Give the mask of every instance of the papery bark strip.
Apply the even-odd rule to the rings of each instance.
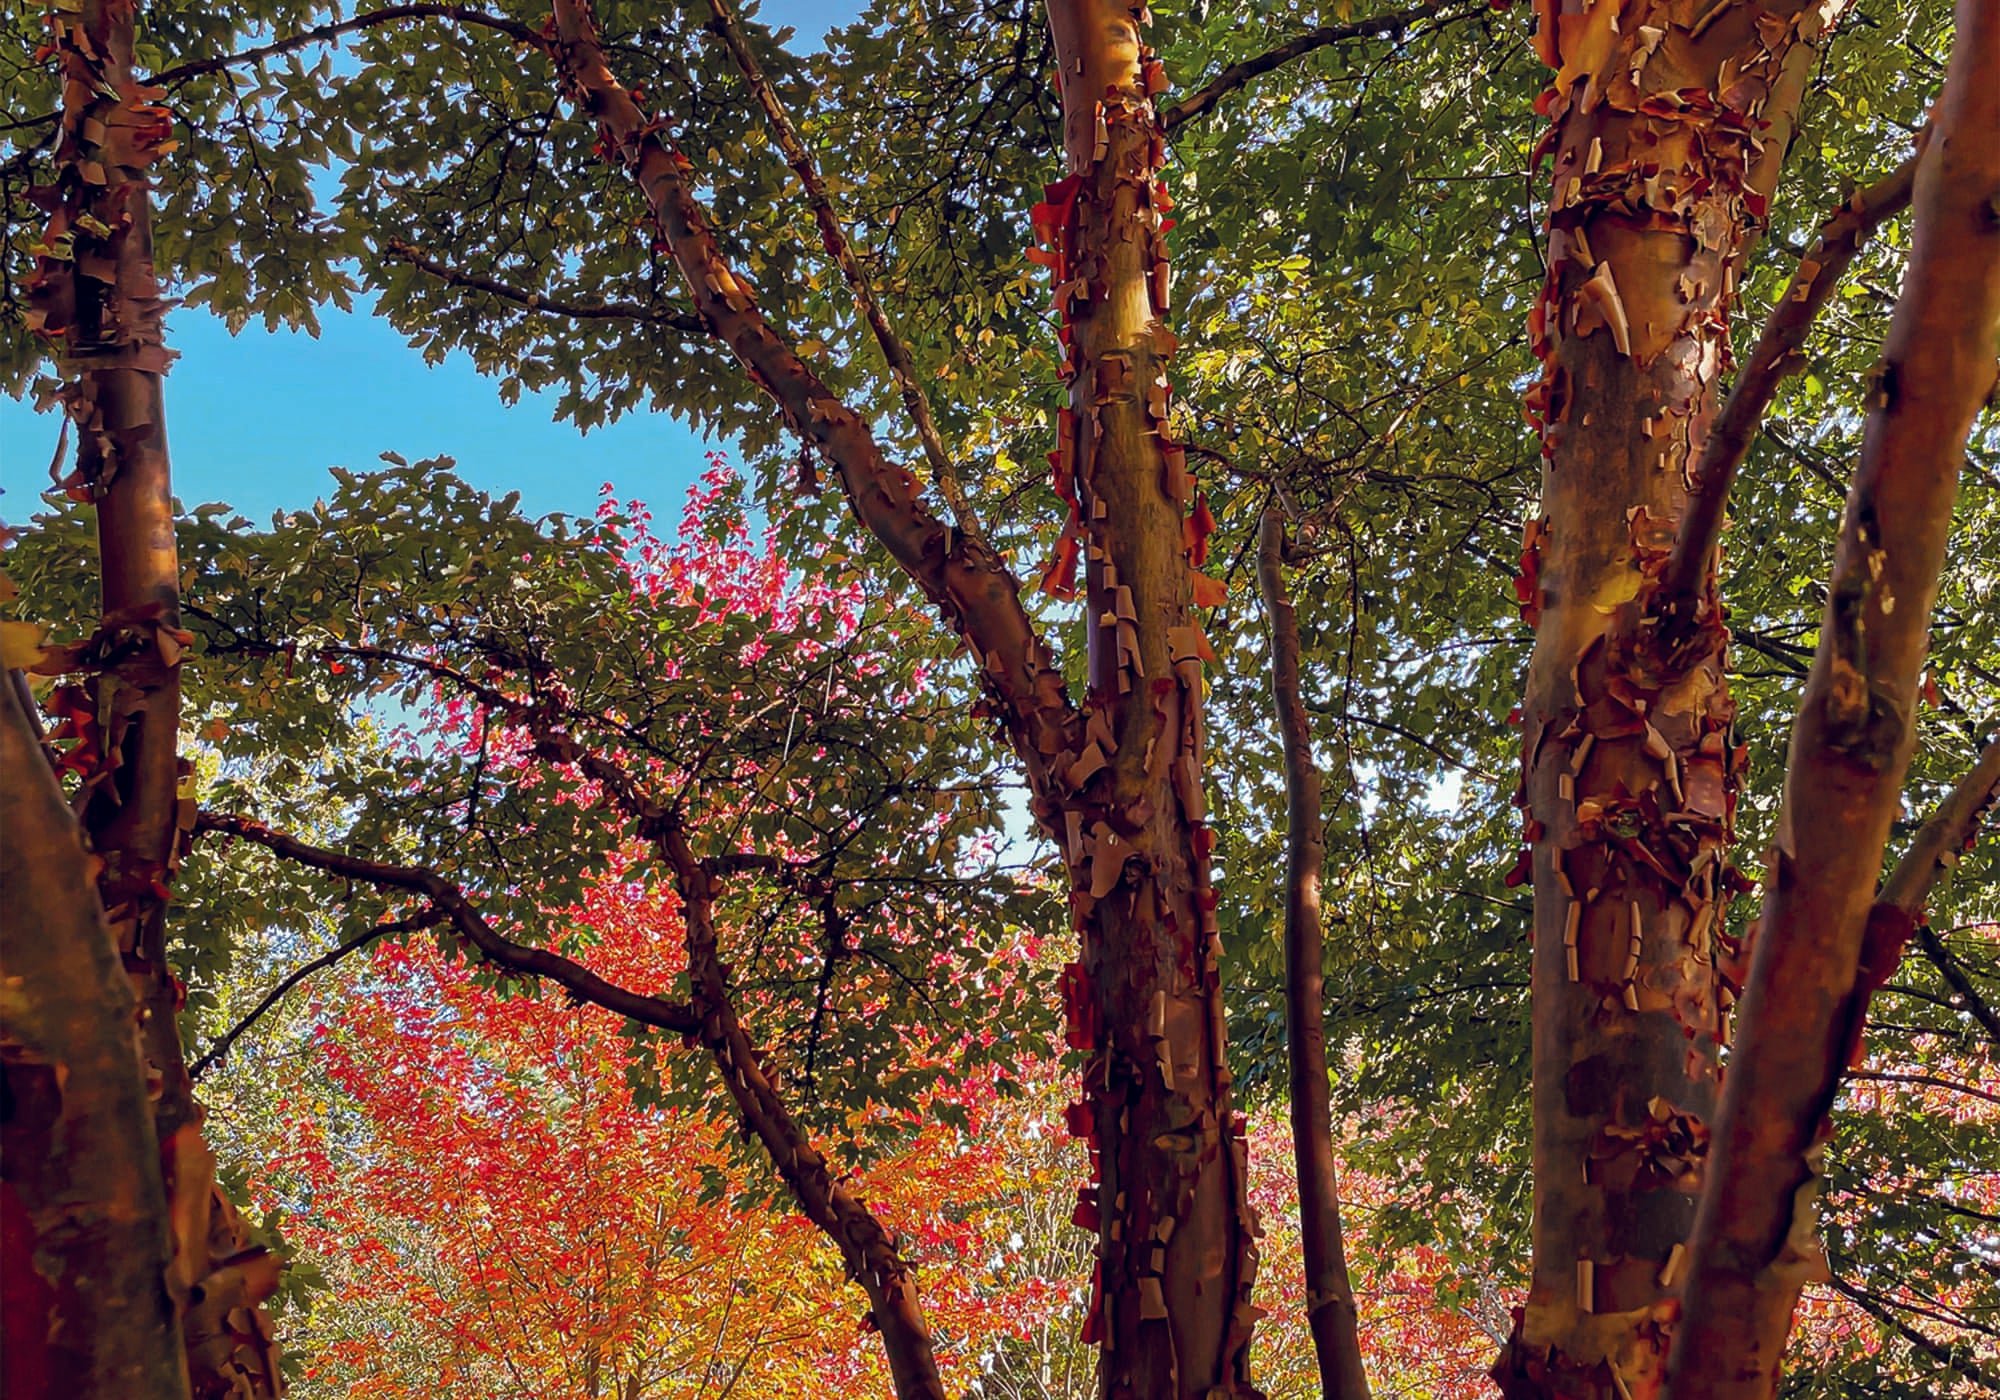
[[[1914,743],[1913,718],[1966,441],[1975,419],[1993,394],[2000,341],[2000,71],[2000,0],[1960,0],[1954,48],[1914,195],[1914,237],[1903,287],[1870,388],[1861,457],[1842,526],[1819,645],[1792,736],[1784,801],[1707,1179],[1689,1250],[1685,1311],[1674,1344],[1670,1394],[1677,1400],[1764,1400],[1776,1391],[1783,1347],[1800,1290],[1820,1266],[1814,1205],[1835,1089],[1858,1047],[1868,1000],[1910,932],[1909,911],[1877,900],[1876,881]]]
[[[1080,1202],[1077,1222],[1098,1231],[1097,1279],[1084,1337],[1099,1342],[1101,1394],[1210,1400],[1255,1393],[1247,1374],[1259,1227],[1246,1198],[1247,1146],[1230,1098],[1205,795],[1204,663],[1213,659],[1196,608],[1220,603],[1221,585],[1199,574],[1214,521],[1172,430],[1167,362],[1173,352],[1164,133],[1154,103],[1168,78],[1142,37],[1143,6],[1124,0],[1053,0],[1049,7],[1063,108],[1065,171],[1031,215],[1040,247],[1031,255],[1051,269],[1068,397],[1051,462],[1056,490],[1073,511],[1046,588],[1062,597],[1074,591],[1068,568],[1081,553],[1090,692],[1085,707],[1088,744],[1067,774],[1077,793],[1062,809],[1058,841],[1072,879],[1071,905],[1083,952],[1065,980],[1070,1045],[1089,1056],[1070,1128],[1092,1144],[1095,1180]]]
[[[1705,1160],[1730,953],[1722,911],[1743,882],[1727,861],[1741,758],[1724,669],[1725,630],[1706,574],[1696,635],[1668,655],[1648,617],[1691,487],[1728,359],[1727,321],[1743,256],[1761,226],[1817,44],[1839,6],[1796,0],[1538,2],[1537,50],[1557,73],[1538,107],[1552,119],[1547,286],[1530,317],[1530,340],[1545,369],[1526,406],[1544,441],[1543,514],[1527,523],[1517,595],[1537,637],[1522,714],[1526,852],[1514,878],[1534,879],[1534,1254],[1531,1292],[1493,1374],[1510,1400],[1647,1400],[1663,1381],[1671,1293]]]
[[[95,864],[12,684],[0,688],[0,893],[8,928],[5,978],[0,980],[0,1061],[8,1108],[0,1132],[0,1384],[12,1400],[169,1400],[189,1394],[179,1318],[166,1281],[175,1248],[167,1226],[166,1196],[137,1030],[139,1006],[97,898]]]

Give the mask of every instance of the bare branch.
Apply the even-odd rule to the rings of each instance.
[[[1325,1400],[1367,1400],[1369,1389],[1358,1337],[1358,1315],[1346,1260],[1333,1140],[1325,1037],[1324,938],[1320,885],[1325,851],[1321,775],[1312,755],[1309,721],[1301,696],[1300,649],[1296,611],[1283,575],[1284,525],[1277,507],[1267,507],[1260,522],[1257,569],[1270,639],[1272,700],[1282,742],[1286,782],[1287,848],[1284,945],[1287,1057],[1295,1164],[1306,1272],[1307,1313]]]
[[[1879,1295],[1836,1277],[1831,1280],[1831,1286],[1876,1318],[1890,1327],[1916,1350],[1966,1379],[1989,1389],[2000,1390],[2000,1373],[1987,1369],[1969,1349],[1940,1342],[1923,1333],[1895,1314]]]
[[[360,937],[340,945],[303,964],[278,982],[259,1002],[257,1006],[222,1035],[189,1068],[189,1078],[197,1083],[207,1071],[221,1064],[241,1036],[266,1014],[292,989],[314,973],[334,964],[353,952],[371,945],[387,935],[436,926],[448,919],[444,911],[433,905],[409,917],[376,925]]]
[[[825,247],[842,274],[885,359],[914,425],[940,492],[961,528],[977,532],[980,525],[943,443],[909,351],[891,325],[836,213],[810,152],[770,84],[726,0],[707,0],[713,16],[707,27],[728,48],[764,113],[780,151],[801,182]]]
[[[972,648],[991,701],[1036,791],[1038,815],[1049,829],[1071,794],[1064,775],[1081,748],[1081,717],[1069,701],[1060,669],[1019,599],[1020,586],[1002,558],[985,542],[945,524],[927,509],[912,474],[889,462],[864,417],[840,400],[774,331],[756,306],[752,287],[723,258],[685,174],[693,165],[664,139],[662,120],[647,117],[610,70],[586,8],[566,0],[556,6],[556,56],[573,99],[599,123],[605,149],[631,172],[651,207],[700,312],[758,385],[774,398],[794,433],[834,463],[856,519],[871,532]]]
[[[1961,853],[1975,837],[1986,812],[2000,799],[2000,737],[1989,742],[1970,771],[1960,780],[1919,829],[1910,846],[1882,887],[1878,898],[1916,919],[1937,879],[1957,862]]]
[[[486,28],[512,37],[517,43],[541,49],[546,42],[536,29],[509,18],[466,6],[440,3],[414,3],[386,7],[309,29],[257,47],[189,62],[151,76],[154,85],[175,85],[225,69],[249,65],[356,32],[407,19],[440,18],[471,27]]]
[[[513,943],[491,927],[460,888],[429,869],[374,861],[315,846],[235,814],[202,812],[196,822],[197,833],[219,833],[264,847],[283,859],[384,888],[400,889],[425,896],[442,911],[456,930],[490,962],[511,971],[551,981],[582,1001],[597,1005],[640,1023],[687,1036],[700,1028],[697,1016],[687,1006],[611,984],[579,963],[550,950]]]
[[[1488,7],[1484,3],[1449,14],[1453,7],[1449,0],[1433,0],[1372,19],[1318,27],[1252,58],[1230,65],[1204,86],[1160,114],[1160,123],[1169,134],[1185,122],[1209,112],[1221,99],[1279,67],[1325,47],[1357,39],[1400,35],[1412,25],[1425,19],[1442,16],[1441,22],[1468,17]]]
[[[535,312],[581,320],[623,320],[662,325],[688,337],[706,339],[710,332],[700,318],[686,313],[655,308],[634,301],[576,302],[545,296],[498,280],[463,272],[426,254],[404,240],[392,239],[383,246],[382,252],[392,260],[407,262],[448,285],[487,294]]]

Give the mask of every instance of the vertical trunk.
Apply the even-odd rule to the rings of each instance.
[[[0,897],[9,925],[7,976],[0,984],[0,1060],[7,1106],[0,1131],[0,1317],[5,1317],[0,1388],[17,1400],[116,1400],[187,1395],[188,1384],[175,1308],[165,1282],[172,1253],[157,1149],[136,1033],[138,1009],[92,887],[91,861],[14,687],[0,688]]]
[[[53,13],[52,46],[63,77],[62,130],[56,150],[57,183],[39,195],[52,214],[31,286],[32,324],[51,343],[63,374],[62,403],[77,436],[77,468],[67,483],[73,495],[97,506],[102,598],[102,623],[83,652],[87,682],[58,693],[57,705],[80,744],[68,762],[80,772],[83,832],[102,863],[98,886],[102,908],[140,1001],[139,1023],[176,1247],[169,1282],[178,1300],[193,1304],[184,1321],[195,1392],[228,1393],[240,1380],[260,1394],[276,1390],[267,1322],[258,1314],[239,1327],[228,1316],[246,1317],[276,1278],[267,1256],[243,1257],[244,1235],[229,1206],[218,1198],[175,1023],[183,992],[165,956],[168,889],[195,806],[179,792],[184,765],[177,753],[180,657],[190,637],[179,629],[178,571],[162,389],[170,358],[163,339],[164,309],[151,252],[148,166],[171,145],[169,114],[133,74],[135,0],[85,0]],[[204,1287],[224,1264],[232,1271]]]
[[[1300,650],[1295,609],[1283,577],[1284,531],[1278,511],[1267,508],[1260,523],[1258,573],[1270,633],[1274,710],[1284,749],[1288,823],[1285,942],[1289,1092],[1309,1321],[1325,1400],[1368,1400],[1369,1389],[1360,1349],[1358,1316],[1346,1261],[1333,1145],[1324,1021],[1323,963],[1324,939],[1320,889],[1324,854],[1321,777],[1312,757],[1309,725],[1301,694]]]
[[[1118,3],[1057,4],[1050,15],[1062,64],[1070,174],[1053,186],[1035,221],[1051,240],[1073,377],[1055,475],[1059,489],[1081,506],[1066,542],[1089,546],[1091,698],[1080,714],[1018,597],[1018,586],[992,548],[931,516],[909,473],[888,462],[864,418],[839,401],[759,313],[752,288],[729,267],[683,174],[693,168],[608,70],[586,0],[558,0],[550,49],[570,92],[641,187],[704,319],[775,402],[798,437],[832,461],[853,511],[974,650],[992,714],[1026,767],[1036,815],[1066,853],[1084,956],[1064,977],[1071,1044],[1092,1052],[1085,1100],[1070,1112],[1072,1128],[1093,1141],[1099,1181],[1083,1193],[1076,1219],[1100,1230],[1099,1282],[1085,1334],[1103,1345],[1102,1389],[1109,1396],[1201,1397],[1255,1394],[1246,1377],[1255,1228],[1244,1191],[1243,1128],[1229,1110],[1201,768],[1201,662],[1211,654],[1192,612],[1207,526],[1206,508],[1193,502],[1183,454],[1166,440],[1165,305],[1163,145],[1150,98],[1165,79],[1138,39],[1137,9]]]
[[[1915,234],[1906,278],[1871,387],[1860,465],[1848,500],[1819,646],[1792,736],[1784,803],[1707,1181],[1689,1253],[1686,1311],[1674,1343],[1671,1391],[1677,1400],[1761,1400],[1775,1394],[1783,1345],[1802,1285],[1820,1265],[1814,1202],[1838,1077],[1858,1050],[1869,995],[1887,978],[1912,927],[1909,911],[1877,899],[1876,880],[1914,741],[1911,722],[1967,435],[1994,388],[2000,323],[2000,0],[1959,0],[1954,52],[1914,194]]]
[[[1072,905],[1084,948],[1066,983],[1073,1045],[1090,1052],[1083,1099],[1072,1113],[1089,1135],[1098,1179],[1078,1216],[1099,1229],[1097,1294],[1085,1335],[1100,1342],[1101,1393],[1109,1397],[1219,1397],[1250,1393],[1247,1371],[1256,1226],[1246,1201],[1243,1124],[1231,1113],[1218,973],[1215,904],[1203,803],[1202,662],[1211,656],[1194,611],[1207,514],[1168,435],[1168,305],[1163,136],[1152,101],[1166,78],[1139,34],[1143,6],[1126,0],[1054,0],[1049,11],[1060,73],[1067,169],[1034,215],[1053,266],[1070,391],[1055,459],[1058,490],[1076,506],[1067,541],[1085,553],[1089,745],[1071,773],[1061,844],[1073,877]]]
[[[1558,73],[1541,106],[1553,121],[1548,283],[1529,327],[1545,373],[1527,405],[1544,438],[1543,516],[1527,525],[1519,596],[1537,635],[1525,702],[1523,788],[1535,891],[1534,1020],[1535,1223],[1532,1292],[1493,1374],[1511,1400],[1560,1394],[1604,1399],[1655,1394],[1663,1376],[1669,1284],[1693,1213],[1716,1088],[1715,1057],[1726,1027],[1715,960],[1727,954],[1721,911],[1740,879],[1727,863],[1738,765],[1711,562],[1702,583],[1698,627],[1669,654],[1646,619],[1713,413],[1738,265],[1771,191],[1815,45],[1835,4],[1597,0],[1580,8],[1542,0],[1537,47]]]

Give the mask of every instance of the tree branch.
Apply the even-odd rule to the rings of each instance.
[[[825,247],[842,274],[885,359],[914,425],[939,491],[961,527],[977,533],[979,523],[943,443],[909,351],[891,325],[853,249],[809,151],[765,75],[726,0],[706,0],[713,15],[707,27],[727,47],[764,113],[780,151],[801,182]]]
[[[711,332],[698,316],[650,307],[634,301],[575,302],[549,297],[497,280],[460,271],[428,255],[401,239],[390,239],[381,249],[387,258],[408,263],[451,286],[480,292],[536,312],[582,320],[626,320],[663,325],[687,337],[706,339]]]
[[[1920,950],[1938,970],[1957,996],[1961,1007],[1978,1021],[1996,1047],[2000,1047],[2000,1011],[1985,999],[1948,947],[1928,925],[1919,923],[1914,927],[1913,936]]]
[[[1987,811],[2000,797],[2000,737],[1988,743],[1972,769],[1962,778],[1921,827],[1877,897],[1900,910],[1913,921],[1912,935],[1917,945],[1957,994],[1963,1009],[1976,1019],[1996,1046],[2000,1046],[2000,1012],[1987,1002],[1941,939],[1921,918],[1930,891],[1943,872],[1955,865],[1964,849],[1972,842]]]
[[[1369,1389],[1358,1337],[1358,1316],[1346,1260],[1333,1144],[1325,1038],[1324,937],[1320,891],[1325,848],[1320,772],[1312,757],[1309,720],[1301,698],[1300,647],[1295,608],[1283,577],[1284,523],[1276,507],[1266,507],[1260,522],[1257,570],[1270,639],[1272,700],[1283,748],[1288,824],[1284,940],[1287,1055],[1293,1141],[1305,1268],[1307,1314],[1325,1400],[1367,1400]]]
[[[1898,1083],[1937,1088],[1983,1099],[2000,1106],[2000,1094],[1995,1094],[1958,1081],[1934,1076],[1883,1071],[1857,1071],[1849,1072],[1848,1079],[1873,1082]]]
[[[1443,22],[1470,16],[1488,7],[1484,4],[1462,9],[1456,14],[1444,14],[1453,7],[1453,0],[1429,0],[1425,3],[1371,19],[1316,28],[1254,57],[1232,64],[1201,88],[1166,109],[1158,119],[1169,135],[1185,122],[1209,112],[1223,98],[1264,75],[1292,61],[1326,47],[1356,39],[1388,36],[1399,37],[1412,23],[1443,15]]]
[[[1989,1371],[1972,1355],[1961,1354],[1963,1349],[1939,1342],[1913,1327],[1896,1315],[1873,1293],[1834,1276],[1831,1286],[1876,1318],[1890,1327],[1915,1349],[1973,1383],[2000,1391],[2000,1372]]]
[[[695,1034],[700,1020],[687,1006],[613,985],[581,964],[549,950],[513,943],[493,929],[460,889],[430,869],[377,862],[318,847],[238,815],[204,811],[196,820],[197,833],[219,833],[258,845],[289,861],[380,887],[400,889],[427,897],[486,960],[508,970],[554,982],[577,998],[646,1025],[684,1035]]]
[[[376,925],[360,937],[329,950],[299,967],[278,982],[251,1011],[214,1042],[189,1068],[190,1081],[198,1082],[206,1072],[222,1062],[240,1037],[277,1004],[289,991],[315,972],[331,966],[353,952],[371,945],[386,935],[437,926],[448,918],[444,911],[433,904],[413,916]]]
[[[1081,718],[1069,701],[1061,673],[1019,599],[1020,586],[998,554],[984,542],[939,521],[922,503],[915,478],[886,459],[865,418],[841,402],[772,328],[758,310],[749,284],[726,264],[683,173],[694,168],[662,135],[663,121],[646,116],[609,70],[588,9],[574,0],[556,4],[556,56],[571,97],[599,123],[605,146],[632,173],[651,207],[701,313],[759,386],[772,395],[794,433],[833,461],[853,512],[973,649],[992,703],[1037,793],[1037,815],[1053,833],[1061,804],[1073,797],[1066,776],[1083,747]]]
[[[1985,814],[2000,797],[2000,736],[1989,742],[1970,771],[1965,774],[1919,829],[1909,847],[1881,889],[1878,900],[1895,906],[1913,919],[1919,916],[1935,883],[1944,872],[1957,864],[1961,854],[1975,838]]]
[[[735,1012],[712,918],[717,875],[694,856],[678,824],[669,822],[655,843],[672,871],[682,899],[691,986],[700,1021],[699,1036],[710,1051],[746,1129],[757,1137],[804,1213],[839,1249],[850,1273],[866,1289],[871,1305],[869,1320],[882,1336],[900,1400],[945,1400],[913,1274],[891,1235],[865,1205],[835,1179],[783,1102]]]
[[[1704,443],[1691,494],[1651,611],[1670,643],[1692,630],[1721,531],[1728,493],[1780,384],[1802,365],[1802,349],[1815,320],[1847,268],[1877,226],[1910,204],[1917,165],[1928,136],[1919,137],[1918,149],[1890,175],[1856,194],[1825,222],[1769,316],[1758,341],[1743,366]]]
[[[189,62],[153,75],[149,82],[158,86],[175,85],[225,69],[252,64],[351,33],[406,19],[441,18],[466,26],[487,28],[506,35],[523,45],[542,48],[546,42],[536,29],[509,18],[461,5],[438,3],[413,3],[386,7],[309,29],[261,46]]]

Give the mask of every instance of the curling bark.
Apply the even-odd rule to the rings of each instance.
[[[852,509],[978,656],[989,709],[1028,771],[1034,814],[1065,854],[1083,954],[1063,975],[1070,1044],[1090,1054],[1085,1098],[1067,1115],[1072,1130],[1091,1141],[1099,1179],[1081,1194],[1076,1219],[1099,1233],[1101,1263],[1084,1335],[1103,1346],[1102,1388],[1107,1396],[1246,1396],[1255,1224],[1244,1191],[1243,1124],[1230,1110],[1216,963],[1215,908],[1202,796],[1201,663],[1211,655],[1192,609],[1216,590],[1196,572],[1212,522],[1167,431],[1168,275],[1164,250],[1164,143],[1152,102],[1165,76],[1139,40],[1137,8],[1119,3],[1056,4],[1050,14],[1062,67],[1069,171],[1034,214],[1064,313],[1072,394],[1055,459],[1057,489],[1079,508],[1050,584],[1066,593],[1078,552],[1087,553],[1091,697],[1071,706],[1053,655],[1030,623],[1012,577],[992,549],[931,515],[910,473],[888,462],[864,418],[840,401],[763,318],[747,280],[728,266],[686,177],[692,166],[610,72],[587,4],[558,0],[551,49],[570,93],[644,192],[701,316],[777,404],[800,439],[831,461]]]
[[[1561,1396],[1614,1400],[1655,1395],[1663,1377],[1672,1275],[1693,1214],[1716,1092],[1716,1052],[1725,1035],[1723,907],[1743,882],[1727,862],[1741,749],[1735,744],[1712,562],[1705,552],[1698,623],[1681,646],[1661,647],[1653,607],[1728,361],[1727,318],[1742,257],[1763,219],[1816,45],[1840,6],[1799,0],[1542,4],[1536,45],[1557,75],[1539,107],[1553,120],[1543,150],[1553,154],[1547,282],[1529,329],[1545,373],[1527,401],[1546,459],[1540,516],[1527,525],[1518,598],[1537,635],[1523,711],[1524,877],[1534,878],[1534,1251],[1531,1293],[1493,1373],[1510,1400]]]
[[[247,1248],[247,1233],[218,1191],[176,1028],[183,992],[166,956],[168,891],[194,817],[194,799],[181,788],[188,765],[177,755],[181,655],[192,637],[180,629],[177,555],[162,391],[169,360],[151,238],[148,168],[175,145],[160,89],[141,86],[134,73],[135,0],[84,0],[51,12],[51,47],[62,77],[61,131],[55,151],[56,183],[34,194],[51,215],[30,284],[30,325],[50,344],[63,379],[58,395],[77,440],[77,467],[62,485],[97,511],[102,610],[98,631],[66,658],[86,679],[53,692],[49,708],[64,720],[55,737],[72,740],[63,765],[80,776],[79,806],[84,837],[102,864],[97,886],[103,912],[135,990],[175,1249],[168,1280],[182,1314],[194,1394],[275,1394],[278,1382],[270,1324],[257,1305],[275,1286],[278,1265],[266,1251]]]
[[[165,1284],[173,1248],[137,1030],[139,1009],[96,895],[93,863],[13,685],[0,688],[0,899],[9,924],[7,976],[0,980],[0,1066],[8,1108],[0,1133],[0,1379],[16,1400],[107,1400],[187,1396],[188,1383],[175,1304]]]
[[[1670,1387],[1674,1400],[1764,1400],[1775,1393],[1784,1341],[1802,1285],[1822,1267],[1813,1214],[1830,1111],[1840,1076],[1858,1051],[1870,993],[1886,979],[1912,927],[1908,910],[1877,898],[1876,881],[1913,746],[1912,720],[1967,435],[1994,388],[2000,333],[2000,89],[2000,0],[1959,0],[1956,42],[1914,195],[1914,238],[1904,284],[1870,389],[1860,464],[1849,496],[1818,648],[1793,733],[1784,801],[1706,1185],[1690,1246],[1684,1318],[1675,1339]]]
[[[1067,776],[1076,794],[1063,808],[1059,841],[1070,869],[1082,957],[1064,979],[1072,1045],[1090,1056],[1071,1126],[1089,1138],[1097,1180],[1082,1200],[1078,1221],[1099,1230],[1097,1285],[1084,1335],[1101,1343],[1101,1392],[1109,1397],[1222,1397],[1247,1393],[1257,1226],[1246,1198],[1243,1123],[1230,1109],[1203,764],[1203,661],[1213,660],[1195,609],[1219,601],[1220,588],[1199,574],[1213,521],[1169,429],[1170,286],[1164,133],[1153,101],[1167,77],[1140,33],[1144,6],[1124,0],[1053,0],[1049,7],[1064,116],[1065,175],[1048,186],[1032,220],[1053,278],[1069,392],[1052,459],[1057,490],[1073,511],[1046,588],[1067,595],[1081,550],[1088,655],[1087,746]]]
[[[1266,509],[1259,524],[1258,575],[1270,638],[1274,711],[1284,752],[1288,830],[1285,881],[1285,968],[1288,1083],[1309,1319],[1324,1400],[1367,1400],[1369,1389],[1359,1343],[1358,1314],[1346,1261],[1333,1140],[1324,1019],[1324,933],[1321,886],[1325,847],[1321,776],[1312,756],[1310,727],[1301,692],[1300,646],[1295,608],[1283,575],[1284,525],[1278,510]]]

